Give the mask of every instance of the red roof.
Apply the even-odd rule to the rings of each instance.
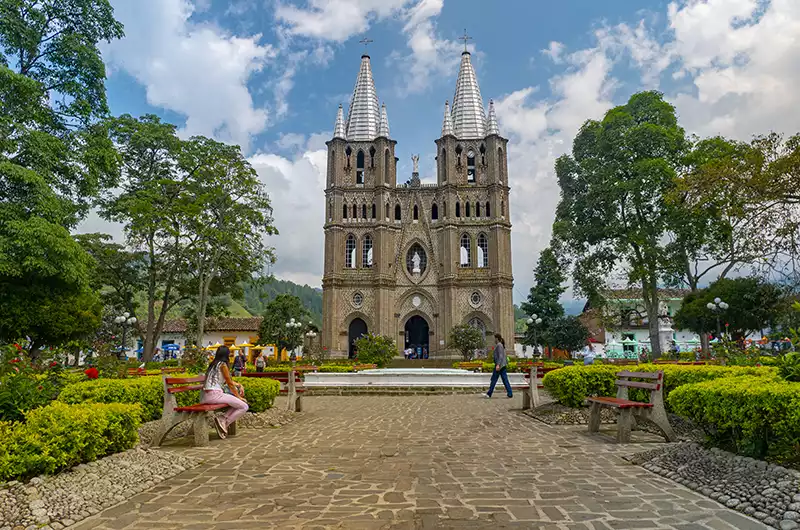
[[[219,331],[224,332],[258,332],[263,317],[215,317],[206,319],[205,330],[207,332]],[[185,333],[187,330],[187,323],[185,319],[172,319],[165,322],[162,333]]]

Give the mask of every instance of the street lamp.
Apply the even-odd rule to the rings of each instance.
[[[299,335],[299,330],[303,325],[299,322],[292,318],[291,317],[290,321],[286,322],[285,326],[287,329],[287,341],[292,349],[290,356],[293,363],[296,359],[297,338]]]
[[[542,323],[542,319],[536,314],[532,314],[527,320],[528,327],[531,327],[533,335],[533,356],[536,356],[538,352],[537,335],[535,326],[537,326]]]
[[[716,297],[713,302],[709,302],[706,307],[715,314],[716,320],[717,334],[717,338],[720,338],[721,334],[721,330],[720,317],[721,313],[725,311],[729,308],[729,304],[723,301],[718,297]]]
[[[123,330],[122,337],[122,342],[121,351],[119,357],[125,356],[127,360],[126,349],[126,339],[127,329],[137,323],[136,317],[131,316],[129,312],[125,312],[121,315],[116,317],[114,320],[115,323],[121,325]]]

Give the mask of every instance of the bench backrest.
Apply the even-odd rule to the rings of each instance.
[[[172,394],[203,389],[206,378],[205,374],[193,377],[170,377],[164,376],[163,378],[165,389],[168,394]]]
[[[353,371],[359,371],[363,370],[376,369],[378,365],[374,364],[360,364],[358,365],[354,365],[353,367]]]
[[[295,370],[299,372],[316,372],[318,371],[318,367],[313,365],[301,365],[295,367]]]
[[[283,384],[288,384],[290,375],[289,376],[290,372],[263,372],[259,373],[259,377],[264,377],[276,380]],[[297,372],[295,372],[295,383],[301,382],[301,375]]]
[[[162,374],[177,373],[183,373],[186,371],[185,367],[163,367],[160,369]]]
[[[457,366],[461,369],[471,370],[481,368],[483,367],[483,362],[479,361],[470,361],[468,362],[459,362]]]
[[[663,398],[663,371],[660,370],[656,372],[645,372],[623,371],[616,374],[617,379],[615,383],[617,387],[617,398],[628,400],[628,388],[638,388],[650,391],[650,403]]]

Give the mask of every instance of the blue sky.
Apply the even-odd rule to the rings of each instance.
[[[552,162],[569,148],[580,125],[642,89],[660,89],[677,108],[682,123],[691,133],[747,138],[756,133],[797,131],[800,96],[800,3],[795,0],[644,0],[635,2],[584,0],[506,0],[492,2],[465,0],[112,0],[118,17],[126,26],[126,38],[102,47],[110,75],[107,85],[112,113],[154,113],[180,126],[184,135],[201,134],[240,144],[267,186],[275,204],[275,220],[281,235],[269,238],[279,257],[273,273],[296,282],[321,285],[324,142],[330,137],[339,102],[347,106],[364,48],[358,41],[365,37],[373,40],[369,47],[378,96],[387,106],[392,137],[398,141],[399,170],[410,174],[410,155],[420,153],[423,178],[433,173],[434,141],[440,134],[444,101],[452,99],[462,43],[458,40],[466,28],[485,104],[495,99],[502,135],[508,137],[516,302],[527,294],[538,253],[547,244],[558,195]],[[119,235],[119,227],[108,226],[92,216],[81,230],[105,230]]]

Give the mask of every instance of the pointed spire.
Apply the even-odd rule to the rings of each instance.
[[[369,55],[362,55],[361,65],[350,103],[346,125],[346,139],[350,141],[370,141],[377,138],[380,120],[378,100],[372,75]]]
[[[388,117],[385,103],[383,103],[381,109],[380,125],[379,127],[378,136],[388,138],[390,137]]]
[[[494,105],[492,98],[489,103],[488,117],[486,123],[486,135],[499,135],[499,128]]]
[[[481,95],[477,80],[471,61],[471,54],[465,50],[462,54],[461,63],[457,81],[452,112],[452,121],[455,136],[460,139],[475,139],[485,137],[486,118]]]
[[[341,103],[338,108],[333,137],[334,138],[346,139],[344,120],[343,113],[343,108]]]
[[[447,135],[453,135],[453,126],[452,122],[451,111],[449,101],[446,101],[445,105],[445,109],[442,128],[442,132],[441,136],[443,137]]]

